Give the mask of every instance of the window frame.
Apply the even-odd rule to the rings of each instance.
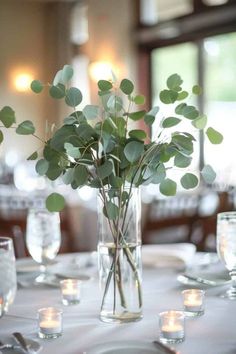
[[[177,44],[182,44],[188,42],[193,42],[197,47],[198,55],[197,76],[199,85],[204,87],[204,71],[203,42],[205,38],[227,33],[236,32],[236,0],[229,0],[226,4],[215,6],[208,6],[204,4],[202,0],[193,0],[193,13],[173,19],[161,22],[155,25],[149,26],[142,25],[138,20],[136,32],[138,55],[138,68],[139,76],[138,78],[140,91],[148,98],[146,102],[146,108],[149,109],[152,104],[151,54],[153,50]],[[166,38],[161,37],[161,31],[165,28],[169,28],[173,26],[177,28],[179,33],[178,36]],[[201,170],[204,165],[204,149],[203,132],[200,132],[199,169]],[[204,111],[205,101],[203,95],[198,96],[198,106],[200,111]]]

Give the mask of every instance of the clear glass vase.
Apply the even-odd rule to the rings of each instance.
[[[142,319],[142,274],[141,251],[141,232],[140,228],[141,208],[140,193],[138,189],[133,188],[101,190],[98,196],[98,227],[99,231],[98,254],[99,270],[100,286],[102,293],[102,299],[100,317],[102,321],[109,322],[130,322]]]

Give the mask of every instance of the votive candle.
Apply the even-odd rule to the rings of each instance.
[[[197,289],[188,289],[183,291],[182,292],[183,298],[184,310],[187,316],[199,316],[204,314],[204,297],[205,293],[203,290]]]
[[[165,343],[180,343],[180,342],[184,341],[185,331],[185,317],[183,312],[181,311],[169,310],[171,311],[166,311],[159,314],[160,336],[160,340]]]
[[[60,281],[61,293],[62,297],[62,301],[64,305],[75,305],[79,303],[80,302],[81,294],[81,281],[77,279],[67,279]]]
[[[56,338],[62,335],[62,311],[63,310],[52,307],[46,307],[48,308],[43,308],[38,310],[38,334],[40,338]]]

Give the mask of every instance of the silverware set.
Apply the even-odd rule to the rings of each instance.
[[[27,354],[34,354],[39,353],[39,352],[42,348],[42,347],[37,341],[30,339],[26,339],[22,334],[18,332],[13,332],[12,335],[16,343],[17,344],[3,343],[0,340],[0,351],[4,350],[5,349],[10,349],[20,351]]]

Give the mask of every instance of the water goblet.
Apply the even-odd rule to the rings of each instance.
[[[58,252],[60,247],[61,241],[60,218],[59,213],[54,212],[50,212],[45,209],[30,209],[27,218],[26,238],[26,242],[27,248],[30,254],[35,261],[40,264],[40,268],[41,274],[34,280],[38,283],[42,283],[50,281],[55,277],[48,273],[47,266],[52,263]]]
[[[227,269],[231,278],[231,287],[221,296],[231,299],[236,300],[236,212],[232,211],[233,212],[225,212],[217,214],[217,252],[220,259]]]
[[[15,260],[14,249],[12,239],[5,237],[0,237],[0,318],[7,312],[9,307],[13,302],[16,294],[17,286],[16,269],[15,264]]]

